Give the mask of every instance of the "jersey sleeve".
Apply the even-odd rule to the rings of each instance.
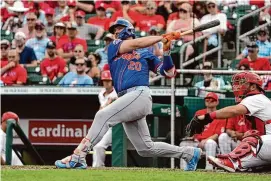
[[[59,66],[59,73],[65,73],[66,62],[61,58],[60,57]]]
[[[158,57],[147,51],[146,52],[146,58],[148,61],[149,69],[155,73],[159,73],[158,68],[159,70],[159,68],[162,64],[163,63]]]
[[[261,99],[258,98],[258,96],[249,96],[251,97],[246,97],[246,98],[242,100],[240,104],[245,106],[248,109],[249,113],[247,113],[247,115],[252,116],[256,113],[263,109],[264,109],[265,105],[263,104],[262,103]]]
[[[121,44],[122,44],[123,41],[119,39],[117,39],[112,42],[110,44],[108,48],[108,61],[111,63],[114,59],[114,58],[118,56],[119,49]]]
[[[230,118],[227,120],[226,129],[229,129],[234,130],[234,122],[238,120],[235,120],[238,118],[236,117],[232,117],[234,118]]]

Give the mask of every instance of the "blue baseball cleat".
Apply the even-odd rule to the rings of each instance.
[[[55,163],[55,165],[57,168],[66,169],[86,169],[87,167],[87,165],[85,159],[83,159],[76,155],[71,155],[73,156],[69,156],[61,160],[57,160]]]
[[[198,161],[199,161],[201,156],[202,150],[199,148],[195,148],[194,150],[194,154],[192,158],[187,164],[186,169],[185,167],[184,171],[195,171],[197,168]]]

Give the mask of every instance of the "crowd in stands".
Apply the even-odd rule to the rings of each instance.
[[[1,6],[1,84],[6,86],[31,84],[31,80],[36,78],[39,83],[66,86],[88,86],[99,85],[101,72],[107,65],[107,47],[114,38],[112,34],[108,33],[109,28],[115,20],[121,17],[130,21],[134,26],[139,36],[158,35],[168,32],[177,31],[183,32],[199,25],[215,20],[219,20],[221,25],[194,34],[181,37],[182,43],[189,42],[202,35],[208,35],[200,46],[203,52],[198,52],[199,46],[190,45],[186,48],[184,61],[186,61],[219,45],[218,34],[222,36],[229,46],[235,43],[235,25],[230,22],[226,12],[226,8],[233,8],[246,5],[250,7],[254,6],[258,8],[271,5],[270,0],[209,0],[205,1],[191,0],[176,0],[172,1],[152,0],[142,0],[132,1],[128,0],[112,1],[108,0],[82,1],[78,0],[40,1],[2,0]],[[259,30],[256,34],[256,41],[249,41],[240,55],[236,57],[237,63],[235,69],[246,70],[270,70],[271,55],[270,26]],[[203,80],[192,85],[201,88],[222,89],[225,84],[224,79],[205,74]],[[206,56],[192,68],[217,69],[217,61],[216,52],[210,56]],[[271,8],[267,8],[261,12],[258,19],[260,24],[270,21]],[[148,48],[155,56],[162,57],[163,51],[162,43],[160,42]],[[265,89],[271,89],[271,78],[265,76]]]

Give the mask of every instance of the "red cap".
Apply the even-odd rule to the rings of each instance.
[[[218,97],[216,93],[212,92],[211,92],[207,94],[205,98],[205,99],[208,98],[212,98],[216,100],[217,101],[218,101]]]
[[[54,15],[54,9],[52,8],[46,8],[45,11],[46,16],[47,14],[52,15]]]
[[[101,80],[112,80],[111,74],[109,70],[105,70],[107,71],[103,71],[101,74]]]
[[[82,17],[84,18],[86,14],[85,13],[84,11],[80,10],[78,10],[77,12],[76,10],[75,17],[79,17],[77,16]]]
[[[75,8],[76,5],[76,1],[74,0],[69,0],[67,3],[68,6],[74,6]]]
[[[105,64],[103,68],[103,71],[110,70],[109,64]]]
[[[17,121],[18,123],[19,119],[19,118],[17,114],[13,112],[5,112],[2,116],[2,118],[1,123],[2,123],[8,120],[9,119],[13,119]]]

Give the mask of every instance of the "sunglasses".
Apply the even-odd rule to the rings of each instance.
[[[179,11],[180,12],[185,13],[185,15],[188,11],[184,9],[180,8]]]
[[[77,53],[81,53],[83,51],[81,50],[76,50],[73,52]]]
[[[124,5],[125,5],[129,4],[129,1],[122,1],[121,4]]]
[[[99,8],[96,10],[101,11],[105,11],[105,8]]]
[[[62,27],[58,26],[54,28],[59,29],[63,29],[64,31],[65,27]]]
[[[84,18],[80,16],[78,16],[75,18],[82,19]]]
[[[203,66],[203,69],[211,70],[213,68],[210,66]]]
[[[266,36],[266,32],[261,32],[257,34],[260,36]]]
[[[8,48],[8,46],[1,46],[1,51],[2,49],[7,50]]]
[[[207,9],[215,8],[217,6],[213,4],[211,5],[206,6],[209,8]]]
[[[75,63],[76,66],[84,66],[86,64],[84,63]]]
[[[28,18],[27,21],[35,21],[37,19],[33,18]]]
[[[40,27],[35,27],[35,30],[40,30],[41,31],[45,29],[41,27]]]
[[[213,103],[211,102],[216,102],[216,100],[212,98],[207,97],[206,99],[205,97],[205,101],[208,102]]]
[[[153,10],[155,8],[151,7],[149,8],[146,9],[148,10]]]
[[[249,54],[250,53],[254,53],[256,51],[252,49],[248,49]]]
[[[8,58],[13,58],[13,59],[17,57],[15,56],[8,56]]]

